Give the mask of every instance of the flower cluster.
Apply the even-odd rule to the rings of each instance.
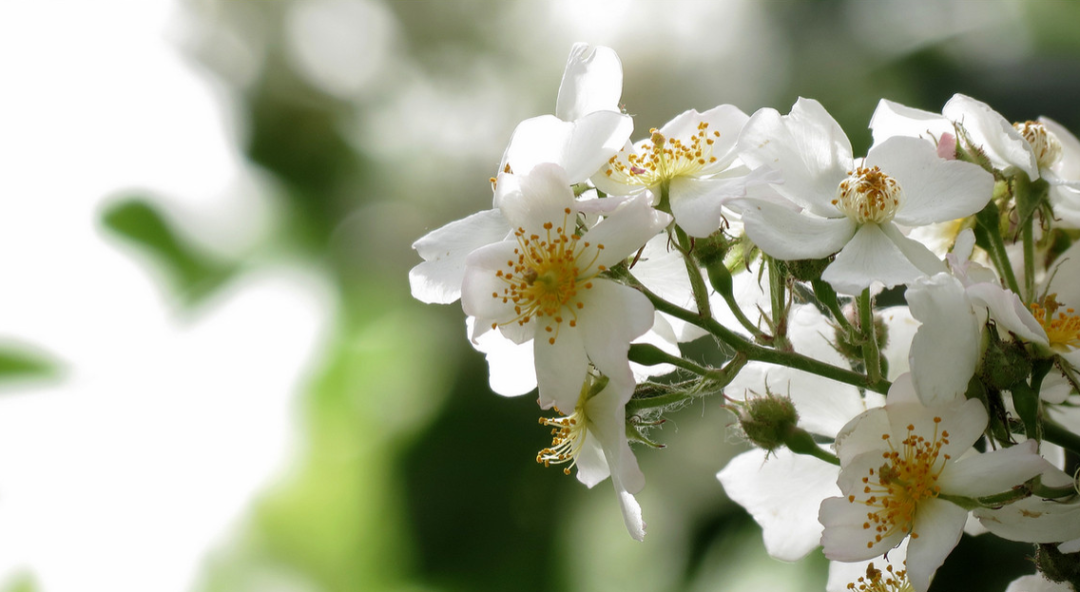
[[[622,69],[614,50],[577,44],[567,62],[554,114],[526,120],[515,129],[493,182],[493,207],[429,233],[413,245],[424,261],[409,274],[414,297],[433,304],[461,300],[472,344],[489,358],[492,390],[511,397],[535,390],[553,441],[537,453],[537,463],[558,466],[589,487],[611,477],[629,533],[640,541],[646,534],[641,509],[634,496],[646,484],[630,442],[656,446],[649,430],[692,399],[720,394],[750,447],[716,475],[728,496],[756,518],[770,555],[796,561],[819,546],[835,564],[828,589],[924,591],[966,530],[1039,545],[1038,580],[1067,589],[1080,583],[1080,490],[1073,476],[1080,448],[1080,313],[1080,194],[1080,141],[1049,118],[1011,123],[984,103],[956,94],[938,114],[882,100],[870,122],[874,143],[865,156],[854,155],[849,138],[821,104],[801,97],[786,115],[768,108],[749,115],[730,105],[683,113],[633,140],[635,121],[620,108]],[[724,364],[709,367],[682,356],[680,344],[710,335]]]

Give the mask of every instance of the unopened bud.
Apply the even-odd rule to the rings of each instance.
[[[992,388],[1000,390],[1008,390],[1018,382],[1026,379],[1031,372],[1032,367],[1023,346],[1013,341],[1003,341],[997,336],[996,331],[991,330],[982,363],[981,376],[984,382]]]
[[[790,398],[770,393],[764,396],[749,398],[743,402],[736,402],[728,407],[736,413],[741,428],[747,440],[756,446],[770,452],[786,444],[797,429],[798,414]]]
[[[1080,584],[1080,553],[1061,553],[1057,548],[1057,544],[1038,544],[1035,560],[1038,569],[1045,578],[1053,582],[1067,582],[1075,588]]]
[[[777,261],[781,268],[786,274],[800,281],[808,282],[820,279],[821,275],[826,267],[832,262],[833,258],[829,257],[827,258],[784,261]]]

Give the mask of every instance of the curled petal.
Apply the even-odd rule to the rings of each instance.
[[[619,111],[619,103],[622,91],[623,75],[621,62],[615,51],[608,47],[601,46],[591,47],[585,43],[575,43],[570,52],[559,89],[555,114],[559,118],[565,121],[574,121],[596,111]]]
[[[842,249],[856,233],[856,224],[847,217],[823,218],[797,212],[770,202],[747,199],[740,202],[746,232],[753,242],[769,255],[782,260],[824,258]]]

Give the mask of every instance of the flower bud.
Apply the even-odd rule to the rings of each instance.
[[[781,268],[786,274],[798,280],[807,282],[819,279],[825,268],[833,261],[833,256],[821,259],[813,259],[782,261],[777,261]]]
[[[735,402],[727,407],[736,414],[743,433],[748,441],[757,446],[770,452],[786,444],[797,429],[798,415],[794,405],[788,397],[769,393],[764,396],[749,398],[742,402]]]
[[[989,337],[981,368],[981,376],[985,384],[995,389],[1002,390],[1008,390],[1018,382],[1026,379],[1031,372],[1032,366],[1022,345],[1012,341],[1002,341],[997,335],[995,331],[988,331]]]
[[[1057,550],[1057,544],[1038,544],[1035,559],[1038,570],[1049,580],[1053,582],[1067,582],[1076,587],[1080,582],[1080,553],[1073,553],[1065,554]]]

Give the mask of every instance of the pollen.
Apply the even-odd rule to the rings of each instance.
[[[1058,138],[1041,123],[1034,121],[1027,121],[1022,123],[1018,122],[1013,124],[1015,129],[1021,134],[1031,147],[1036,157],[1038,169],[1046,169],[1058,162],[1062,155],[1062,147]]]
[[[537,453],[536,462],[547,467],[554,465],[566,465],[563,469],[564,474],[569,475],[586,441],[588,420],[586,416],[584,406],[586,399],[586,393],[584,390],[572,414],[553,418],[543,417],[539,418],[539,424],[551,427],[552,442],[550,447],[544,448]]]
[[[621,152],[610,158],[604,172],[606,176],[622,184],[648,187],[652,187],[679,177],[691,177],[709,173],[708,166],[719,161],[712,153],[716,138],[720,137],[720,132],[714,130],[710,131],[708,122],[701,122],[689,138],[667,138],[655,128],[650,130],[650,139],[643,144],[634,153]]]
[[[1031,303],[1032,314],[1046,332],[1051,349],[1064,353],[1080,347],[1080,317],[1073,308],[1067,308],[1055,300],[1056,294],[1050,294],[1044,298],[1043,303]]]
[[[888,443],[888,450],[882,453],[883,464],[877,469],[870,469],[862,481],[865,485],[861,491],[862,496],[849,496],[849,502],[863,504],[869,507],[863,527],[868,538],[867,549],[872,548],[878,543],[899,533],[918,537],[913,528],[919,504],[925,500],[937,497],[941,493],[937,481],[950,456],[942,453],[942,447],[949,443],[948,431],[939,431],[940,419],[935,417],[933,435],[929,440],[914,433],[914,425],[908,425],[906,438],[895,446],[890,435],[883,437]]]
[[[858,592],[912,592],[913,588],[906,576],[906,569],[894,570],[892,565],[887,565],[884,571],[875,568],[871,562],[866,569],[866,575],[859,577],[857,582],[847,584],[847,589]]]
[[[839,184],[836,198],[831,202],[840,211],[859,224],[872,223],[880,224],[891,221],[902,202],[902,189],[897,181],[875,166],[871,168],[859,167]]]
[[[592,280],[605,268],[595,265],[603,244],[590,245],[582,241],[582,237],[568,229],[576,221],[571,217],[572,211],[567,207],[562,220],[542,224],[543,234],[529,234],[522,227],[514,231],[517,243],[513,258],[507,260],[504,268],[496,270],[495,275],[502,285],[502,290],[491,293],[493,298],[513,307],[515,317],[498,325],[516,324],[520,326],[535,320],[546,334],[548,343],[554,344],[563,325],[576,328],[579,312],[586,307],[581,298],[582,293],[593,288]]]

